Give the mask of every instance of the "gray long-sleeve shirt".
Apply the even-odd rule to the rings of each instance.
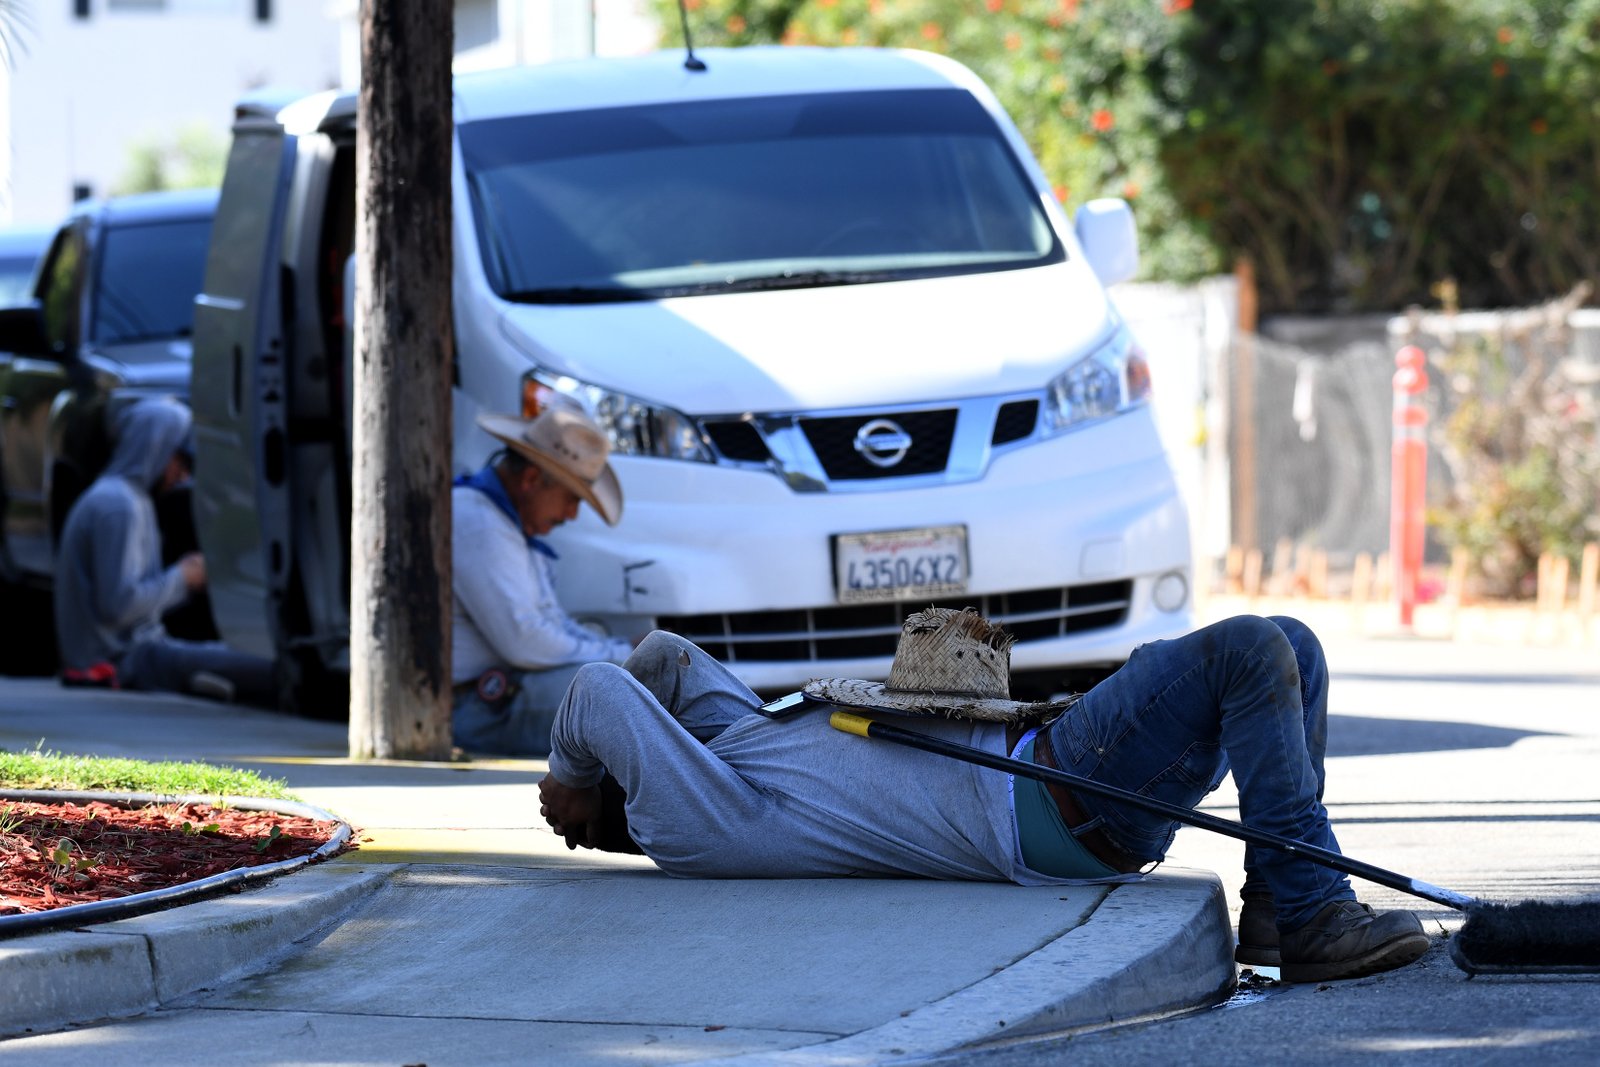
[[[189,410],[176,400],[143,400],[120,411],[113,427],[114,454],[106,469],[71,508],[61,535],[54,589],[55,619],[63,667],[83,669],[103,661],[117,662],[134,644],[165,637],[161,614],[184,600],[188,591],[178,566],[161,567],[160,534],[150,490],[189,431]]]
[[[626,792],[630,833],[649,857],[670,874],[700,877],[812,877],[838,875],[906,875],[958,880],[1008,880],[1030,885],[1062,882],[1027,869],[1017,856],[1008,776],[959,761],[831,729],[827,708],[815,707],[777,722],[752,713],[757,697],[711,657],[681,638],[657,632],[640,645],[623,669],[604,663],[583,667],[567,694],[552,730],[551,774],[569,787],[593,786],[609,770]],[[998,724],[926,719],[916,729],[991,752],[1004,751],[1004,728]]]

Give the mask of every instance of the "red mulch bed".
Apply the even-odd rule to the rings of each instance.
[[[0,915],[20,914],[121,897],[179,885],[235,869],[271,863],[312,853],[332,838],[340,824],[281,814],[197,804],[169,804],[127,808],[104,802],[48,803],[0,799]]]

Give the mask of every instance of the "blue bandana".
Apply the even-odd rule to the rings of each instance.
[[[494,467],[492,461],[473,474],[459,476],[453,481],[455,486],[473,489],[483,493],[504,513],[508,516],[518,530],[522,529],[521,519]],[[526,539],[529,547],[554,560],[558,558],[557,553],[544,542],[535,537],[529,535]]]

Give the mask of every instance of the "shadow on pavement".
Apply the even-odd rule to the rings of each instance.
[[[1326,755],[1330,757],[1356,756],[1507,747],[1524,738],[1553,735],[1546,732],[1487,726],[1468,723],[1378,718],[1335,714],[1329,716],[1328,745]]]

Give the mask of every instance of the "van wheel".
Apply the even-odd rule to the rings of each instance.
[[[293,651],[280,656],[277,662],[279,709],[313,719],[343,722],[348,720],[349,696],[349,678],[347,672],[327,668],[313,651]]]

